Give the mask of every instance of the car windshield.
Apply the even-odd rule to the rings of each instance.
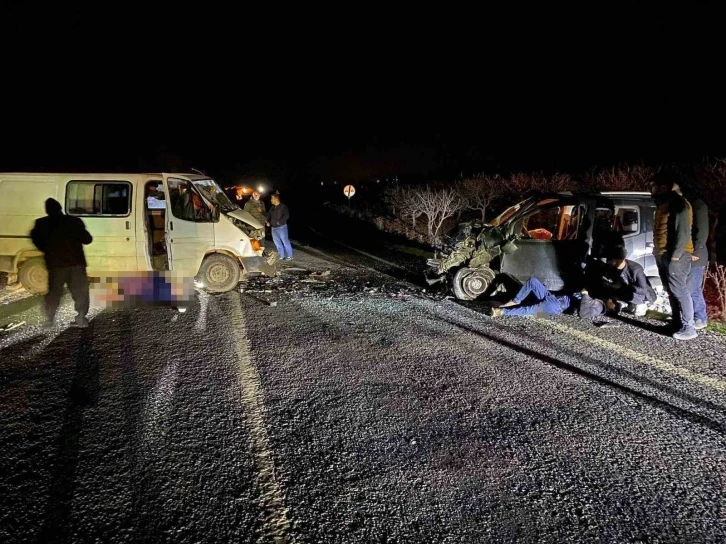
[[[213,204],[219,207],[220,210],[226,213],[239,209],[237,205],[231,202],[227,196],[213,179],[202,179],[200,180],[193,180],[192,182],[197,189]]]
[[[503,211],[500,215],[495,218],[488,223],[489,226],[499,226],[505,221],[511,217],[520,209],[521,205],[517,203],[517,205],[512,206]]]

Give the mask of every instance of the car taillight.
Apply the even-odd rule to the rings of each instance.
[[[251,244],[252,248],[254,251],[258,251],[261,249],[261,245],[259,241],[257,240],[251,240]]]

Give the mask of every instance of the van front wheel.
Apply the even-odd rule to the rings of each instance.
[[[235,259],[223,254],[212,254],[204,259],[200,268],[199,277],[205,289],[211,292],[224,292],[232,290],[239,283],[240,275],[240,265]]]
[[[33,258],[24,262],[20,268],[19,273],[19,279],[22,286],[28,291],[34,294],[44,294],[48,292],[48,272],[43,258]]]

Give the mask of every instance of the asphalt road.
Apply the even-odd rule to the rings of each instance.
[[[723,494],[726,471],[726,338],[709,332],[686,344],[660,334],[659,324],[643,319],[602,329],[572,317],[491,320],[474,303],[466,306],[430,294],[411,284],[404,264],[382,253],[365,255],[309,233],[296,248],[296,258],[276,280],[250,280],[237,291],[221,295],[200,294],[184,315],[166,309],[94,310],[90,329],[41,332],[39,298],[0,306],[0,322],[25,320],[27,324],[0,337],[0,542],[726,542],[726,504]],[[62,313],[71,318],[70,300],[65,300]]]

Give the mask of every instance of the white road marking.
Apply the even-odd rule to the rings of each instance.
[[[244,405],[250,432],[252,450],[259,468],[258,475],[260,486],[263,491],[260,501],[262,507],[266,514],[265,532],[267,537],[271,537],[277,542],[296,542],[291,532],[291,525],[288,515],[288,510],[285,506],[284,489],[276,477],[274,459],[268,434],[266,429],[264,413],[264,400],[259,374],[252,360],[244,317],[240,302],[237,298],[232,305],[231,321],[235,331],[235,348],[241,399]]]
[[[719,391],[726,391],[726,381],[689,370],[656,358],[592,335],[549,320],[538,318],[533,318],[534,320],[547,326],[613,352],[639,362],[679,376],[691,382],[711,387]]]

